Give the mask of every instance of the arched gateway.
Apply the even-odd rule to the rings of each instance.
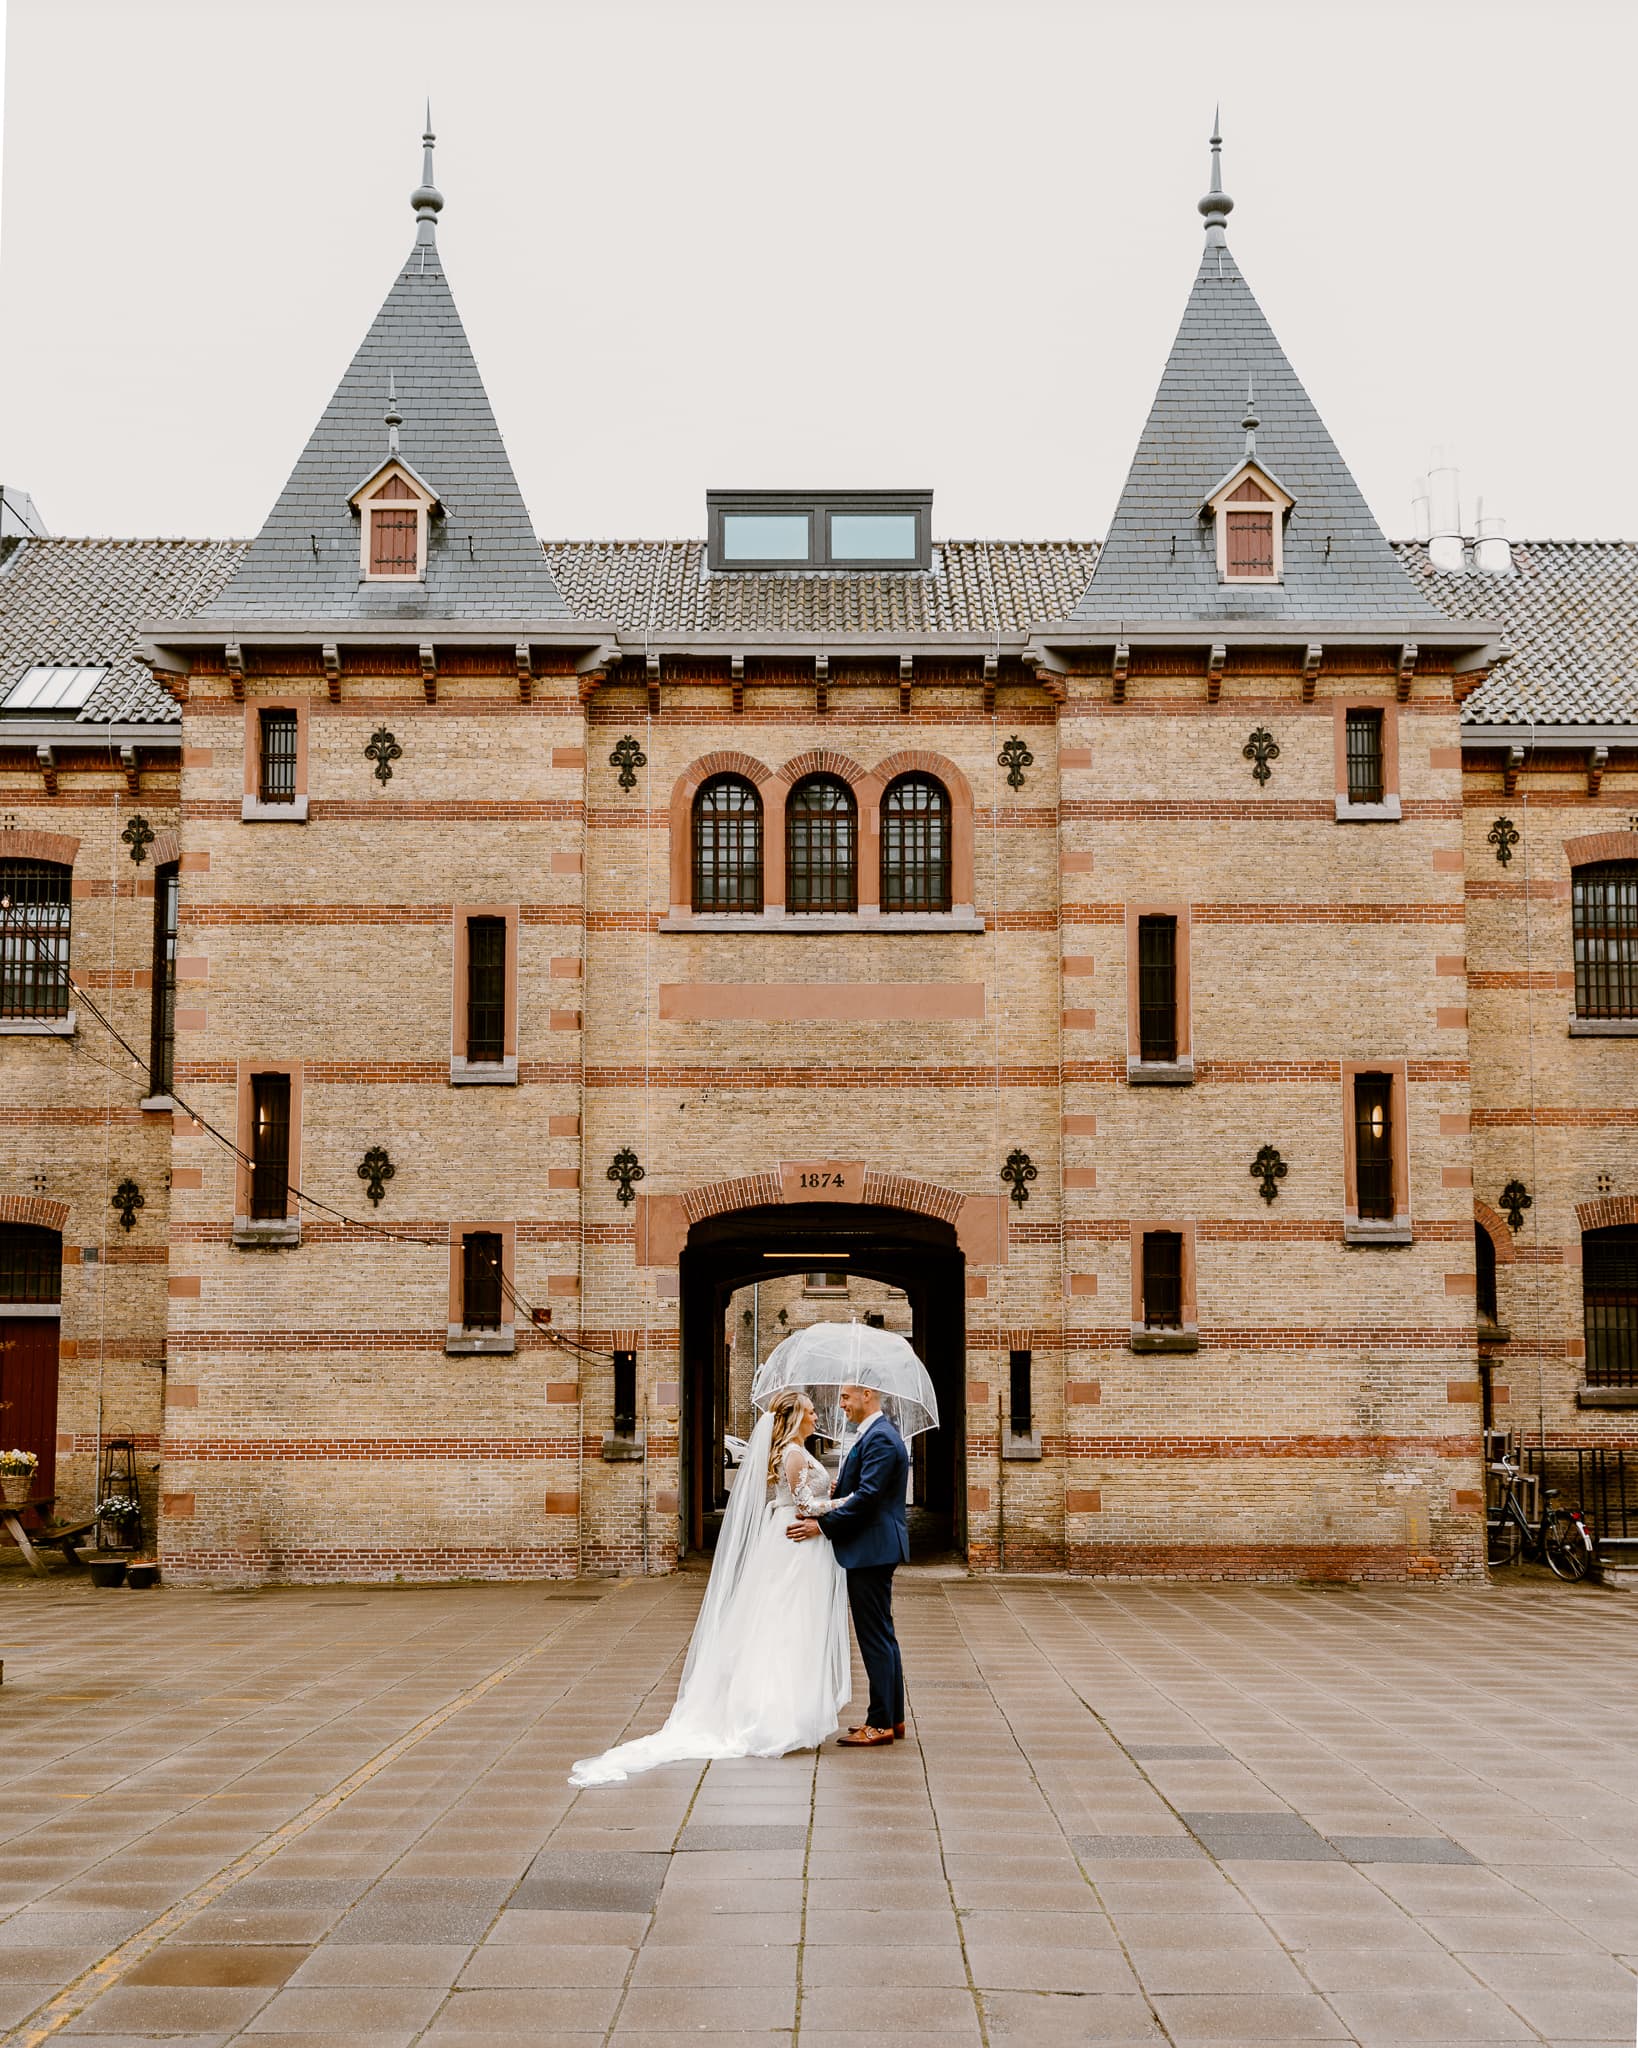
[[[781,1201],[777,1177],[766,1187],[739,1183],[751,1198],[744,1206],[717,1208],[705,1191],[685,1206],[709,1211],[691,1221],[679,1261],[682,1359],[680,1470],[682,1533],[688,1551],[703,1550],[721,1493],[727,1378],[725,1315],[734,1291],[757,1282],[818,1269],[836,1269],[901,1288],[910,1302],[914,1343],[926,1362],[939,1397],[941,1428],[914,1444],[915,1547],[926,1554],[965,1548],[964,1452],[965,1257],[955,1224],[962,1198],[912,1182],[897,1183],[898,1198],[916,1207],[878,1200]]]

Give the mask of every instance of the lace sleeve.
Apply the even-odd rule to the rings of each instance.
[[[835,1503],[826,1496],[814,1496],[810,1483],[812,1466],[805,1452],[798,1446],[793,1444],[786,1449],[783,1462],[784,1475],[796,1505],[804,1516],[816,1518],[828,1512]]]

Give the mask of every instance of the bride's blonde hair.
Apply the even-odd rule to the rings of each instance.
[[[773,1439],[769,1456],[768,1483],[777,1484],[782,1456],[791,1443],[803,1443],[806,1433],[799,1425],[799,1418],[809,1403],[806,1393],[801,1388],[785,1388],[774,1398],[769,1411],[774,1419]]]

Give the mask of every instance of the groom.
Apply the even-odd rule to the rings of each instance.
[[[905,1737],[903,1673],[892,1615],[892,1581],[895,1568],[908,1560],[906,1499],[909,1459],[905,1444],[874,1389],[849,1384],[840,1390],[841,1406],[857,1433],[837,1479],[837,1504],[820,1519],[797,1519],[786,1531],[791,1540],[802,1541],[824,1534],[846,1574],[850,1610],[870,1688],[866,1723],[839,1737],[840,1746],[877,1746]]]

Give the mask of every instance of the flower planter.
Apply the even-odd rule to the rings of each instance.
[[[159,1566],[154,1560],[133,1561],[126,1566],[125,1584],[132,1589],[149,1589],[158,1582]]]
[[[116,1559],[105,1557],[93,1558],[89,1567],[93,1586],[107,1588],[119,1587],[126,1577],[127,1565],[125,1559]]]
[[[34,1473],[0,1472],[0,1504],[10,1508],[19,1508],[27,1504],[34,1484]]]

